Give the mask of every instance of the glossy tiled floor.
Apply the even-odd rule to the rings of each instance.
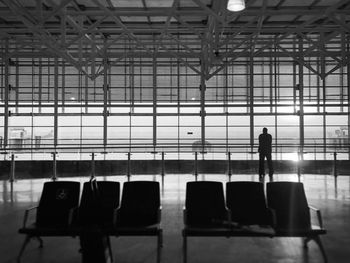
[[[303,262],[308,263],[323,261],[320,252],[315,244],[311,242],[307,251],[303,249],[301,239],[297,238],[230,238],[189,238],[189,263],[222,262],[273,262]],[[337,183],[332,176],[318,175],[305,175],[300,179],[304,182],[309,204],[321,209],[325,226],[329,233],[322,237],[330,262],[339,263],[350,263],[350,177],[338,177]],[[24,210],[37,203],[42,189],[43,179],[21,180],[11,184],[6,181],[0,181],[0,263],[16,262],[16,256],[24,237],[18,234],[17,231],[22,222]],[[181,248],[182,244],[181,231],[183,226],[182,217],[182,209],[184,202],[186,181],[194,180],[193,175],[166,175],[162,189],[162,203],[163,207],[162,224],[164,231],[164,244],[162,262],[166,263],[181,262]],[[29,244],[22,259],[26,263],[65,263],[81,262],[79,251],[79,240],[71,238],[45,238],[43,249],[37,249],[38,244],[34,241]],[[123,238],[111,238],[115,262],[136,263],[156,262],[156,238],[121,237]],[[229,179],[224,175],[200,175],[197,180],[213,180],[225,182]],[[161,176],[133,176],[130,180],[157,180],[161,181]],[[287,180],[296,181],[297,177],[293,175],[275,175],[275,181]],[[257,180],[256,176],[246,175],[232,176],[232,180]],[[98,178],[98,180],[116,180],[122,182],[126,181],[126,177],[116,176]],[[84,182],[89,178],[68,178],[77,181]]]

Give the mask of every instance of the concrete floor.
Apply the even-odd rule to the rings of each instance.
[[[234,262],[267,262],[303,262],[308,263],[323,261],[319,250],[315,243],[311,242],[308,250],[303,250],[301,238],[222,238],[213,237],[209,238],[189,238],[188,263],[219,262],[223,263]],[[330,263],[350,263],[350,177],[346,176],[338,177],[336,182],[332,176],[320,175],[304,175],[301,179],[304,183],[309,204],[321,209],[325,226],[329,233],[322,238]],[[31,180],[19,180],[12,185],[7,181],[0,181],[0,263],[9,263],[16,262],[16,257],[23,240],[24,236],[17,234],[17,230],[21,226],[25,209],[36,204],[40,196],[44,179],[35,179]],[[183,226],[182,215],[182,209],[184,202],[186,182],[194,180],[194,175],[169,175],[165,176],[162,192],[162,226],[164,233],[164,242],[162,262],[173,263],[182,261],[181,251],[182,243],[181,230]],[[79,239],[65,238],[44,238],[44,249],[39,249],[37,241],[32,241],[27,247],[21,262],[30,263],[66,263],[81,262],[81,257],[79,253]],[[127,237],[115,238],[111,238],[115,262],[127,263],[131,262],[136,263],[156,262],[156,239],[151,237]],[[224,175],[199,175],[197,180],[213,180],[225,182],[229,179]],[[275,175],[275,181],[289,180],[296,181],[297,175]],[[234,175],[231,180],[257,180],[257,176],[247,175]],[[161,180],[161,176],[133,176],[131,180]],[[98,180],[116,180],[120,182],[126,181],[126,177],[119,176],[100,177]],[[82,182],[86,182],[89,178],[64,178]]]

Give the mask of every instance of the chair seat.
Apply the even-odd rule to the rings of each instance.
[[[115,227],[113,231],[114,235],[119,236],[153,236],[158,235],[161,230],[159,224],[153,224],[155,225],[143,226],[119,226]]]
[[[276,235],[274,236],[293,237],[303,237],[321,235],[326,234],[327,232],[325,229],[321,228],[318,226],[312,225],[310,229],[295,229],[291,230],[285,229],[275,229],[276,231]]]
[[[80,231],[80,229],[76,227],[38,227],[35,223],[23,228],[21,228],[17,231],[21,234],[25,234],[33,236],[42,236],[40,237],[47,236],[75,236],[79,235]]]

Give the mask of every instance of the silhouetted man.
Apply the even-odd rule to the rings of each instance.
[[[271,135],[267,133],[267,128],[263,128],[263,133],[259,135],[259,146],[258,150],[259,154],[259,180],[263,180],[265,173],[264,163],[265,157],[266,157],[268,164],[269,173],[270,181],[274,180],[273,179],[273,167],[271,157],[271,149],[272,137]]]

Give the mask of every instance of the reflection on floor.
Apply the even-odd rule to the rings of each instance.
[[[189,263],[220,262],[281,262],[285,263],[294,262],[323,262],[320,252],[315,244],[311,242],[307,251],[303,250],[301,238],[230,238],[232,239],[211,237],[212,238],[189,238]],[[350,176],[339,176],[337,180],[330,176],[323,175],[305,175],[300,179],[304,183],[309,204],[321,209],[325,226],[329,233],[322,237],[330,262],[343,263],[349,262],[350,256]],[[44,179],[36,179],[34,180],[20,180],[11,184],[7,181],[0,181],[0,263],[14,263],[24,236],[16,233],[22,222],[24,209],[36,204],[40,196]],[[163,208],[162,221],[162,226],[164,230],[164,242],[162,262],[173,263],[182,261],[181,252],[182,243],[181,230],[183,226],[182,215],[182,210],[184,202],[186,182],[191,181],[195,179],[193,175],[169,175],[165,176],[162,191],[162,204]],[[44,238],[44,249],[38,249],[38,245],[34,240],[29,244],[21,262],[32,263],[48,262],[53,263],[65,263],[81,262],[79,251],[79,240],[71,238]],[[111,238],[115,262],[136,263],[156,262],[156,238],[123,237],[121,238]],[[197,180],[212,180],[225,182],[229,179],[224,175],[199,175]],[[298,181],[297,175],[275,175],[275,181]],[[247,175],[233,175],[231,181],[257,180],[257,176]],[[162,183],[161,176],[132,176],[130,180],[157,180]],[[120,182],[126,181],[127,177],[117,176],[98,177],[98,180],[116,180]],[[89,178],[67,178],[63,179],[84,182]]]

